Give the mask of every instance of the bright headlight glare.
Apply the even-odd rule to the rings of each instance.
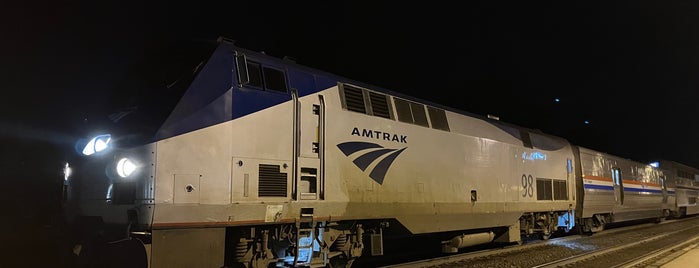
[[[109,143],[111,140],[111,135],[109,134],[101,134],[103,135],[98,135],[91,139],[87,144],[82,151],[83,154],[88,156],[93,154],[104,150],[108,148]]]
[[[64,175],[64,179],[66,182],[71,175],[72,171],[70,167],[69,163],[66,163],[63,170]]]
[[[129,159],[127,158],[123,158],[118,161],[116,168],[117,173],[120,177],[125,178],[133,174],[137,167],[136,164]]]

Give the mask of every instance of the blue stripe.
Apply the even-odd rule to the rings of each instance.
[[[662,190],[646,189],[633,188],[625,187],[624,190],[625,192],[646,193],[655,193],[659,194],[662,193]],[[614,190],[613,186],[596,185],[590,184],[585,184],[584,187],[585,189],[604,190],[612,191]],[[668,191],[668,193],[675,193],[672,191]]]
[[[659,194],[663,192],[660,190],[647,189],[629,188],[624,188],[624,191],[627,192],[645,193],[657,193]]]
[[[584,187],[586,189],[606,190],[610,190],[610,191],[614,189],[612,186],[596,185],[589,184],[585,184]]]

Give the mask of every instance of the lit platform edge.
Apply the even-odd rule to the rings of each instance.
[[[677,268],[698,267],[699,261],[699,236],[695,236],[682,243],[681,243],[673,247],[663,250],[664,252],[673,251],[672,254],[668,255],[661,259],[649,265],[643,266],[647,268]],[[657,254],[662,254],[662,252],[657,252]]]
[[[691,243],[670,255],[646,267],[676,268],[699,267],[699,242],[695,237]]]

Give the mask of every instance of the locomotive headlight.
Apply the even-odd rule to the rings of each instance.
[[[109,143],[111,140],[111,135],[109,134],[101,134],[103,135],[98,135],[92,138],[86,145],[82,150],[82,154],[87,156],[103,151],[109,147]]]
[[[118,175],[123,178],[125,178],[133,174],[135,170],[136,170],[138,166],[131,160],[128,158],[123,158],[118,161],[118,162],[116,166],[116,170]]]

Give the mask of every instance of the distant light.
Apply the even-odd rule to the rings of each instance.
[[[490,119],[499,120],[501,119],[499,117],[494,115],[489,114],[486,116]]]
[[[587,120],[584,120],[584,124],[588,125],[591,123]]]
[[[560,103],[560,99],[559,98],[555,98],[554,101],[558,103],[559,101]]]
[[[651,166],[657,168],[659,167],[659,162],[652,162],[648,164]]]

